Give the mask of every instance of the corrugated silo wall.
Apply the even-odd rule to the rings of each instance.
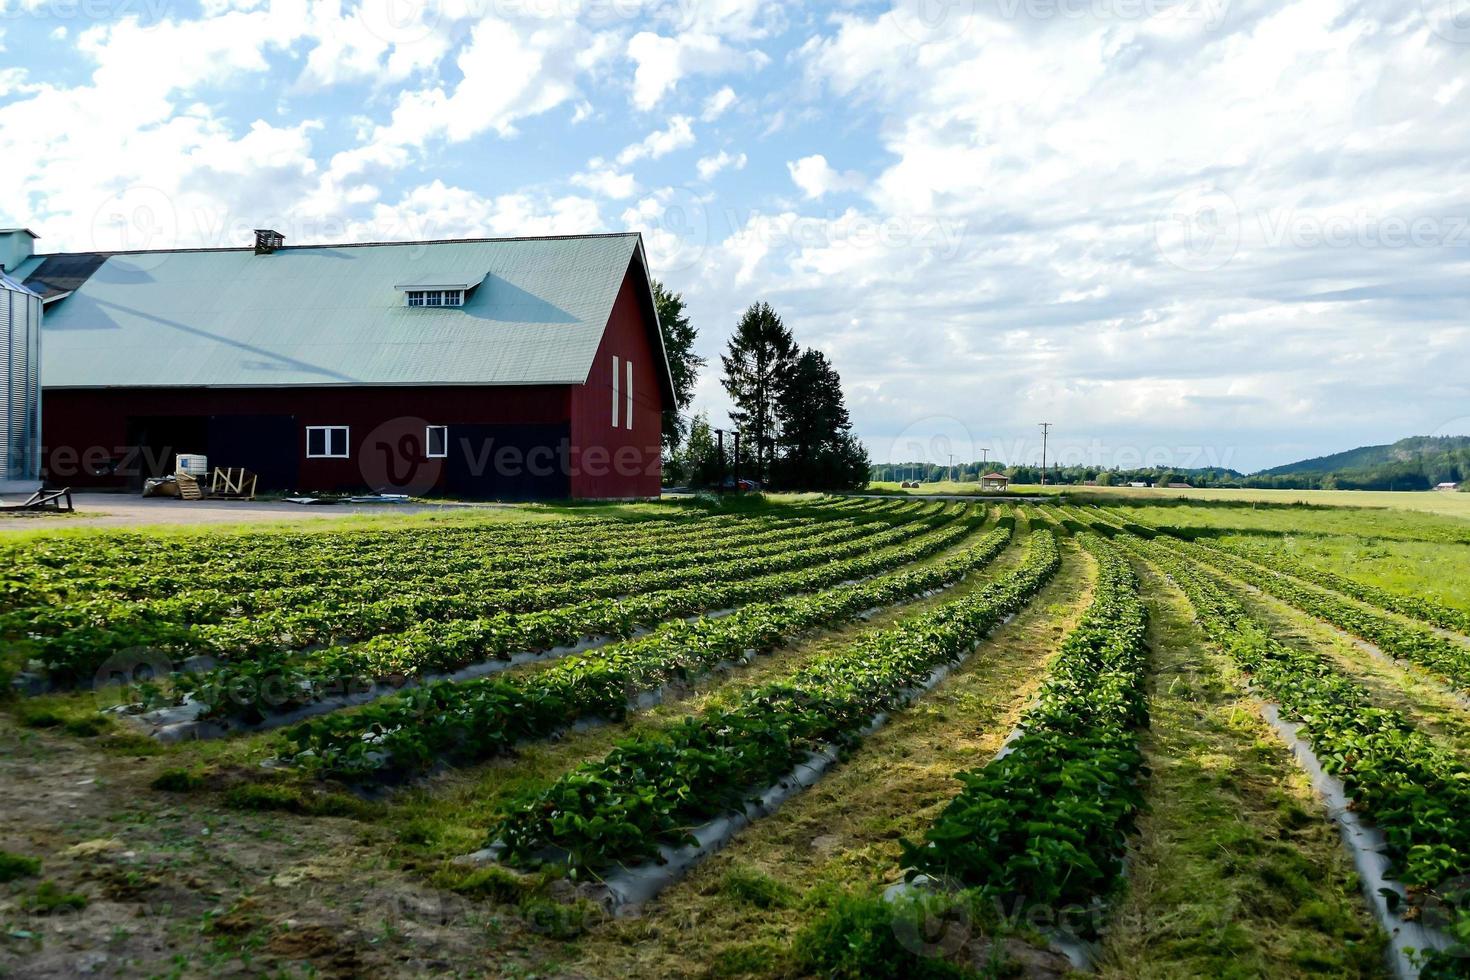
[[[32,481],[38,479],[40,456],[40,346],[42,301],[28,292],[0,288],[0,368],[3,384],[4,403],[0,412],[0,480]]]

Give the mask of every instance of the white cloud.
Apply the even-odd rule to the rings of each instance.
[[[720,73],[764,66],[770,59],[759,50],[743,51],[726,44],[718,35],[688,31],[672,38],[645,31],[635,34],[628,43],[627,54],[637,65],[633,82],[633,103],[639,110],[652,110],[687,75]]]
[[[19,67],[0,69],[0,97],[4,97],[14,93],[26,91],[30,87],[26,86],[27,70]]]
[[[718,154],[702,158],[697,161],[696,167],[701,179],[707,181],[726,169],[743,170],[748,162],[746,153],[732,154],[727,151],[722,150]]]
[[[706,122],[713,122],[726,113],[737,102],[737,97],[733,89],[729,86],[724,86],[708,98],[705,102],[701,117]]]
[[[597,232],[605,229],[595,202],[584,197],[566,196],[555,198],[525,193],[511,193],[489,198],[466,189],[448,186],[437,180],[411,189],[394,205],[377,205],[369,218],[348,228],[343,240],[425,240],[438,238],[570,234]]]
[[[696,141],[692,126],[692,120],[687,116],[676,115],[670,118],[668,127],[663,130],[654,131],[638,143],[629,145],[621,151],[616,159],[618,164],[625,166],[642,159],[657,159],[677,150],[693,145]]]
[[[854,171],[842,173],[831,167],[823,155],[815,154],[787,164],[788,170],[793,181],[809,200],[819,199],[829,193],[857,190],[864,186],[865,180],[862,175]]]
[[[575,175],[570,178],[573,184],[586,188],[602,196],[616,200],[626,199],[637,193],[639,187],[631,174],[621,173],[611,168],[595,168]]]
[[[335,183],[348,182],[372,168],[398,169],[404,166],[433,139],[462,142],[491,131],[506,139],[515,136],[518,121],[546,112],[575,98],[575,54],[584,39],[576,23],[548,22],[526,32],[525,26],[491,18],[477,22],[466,45],[455,60],[463,78],[450,93],[442,86],[401,92],[389,122],[378,126],[362,145],[334,156],[328,178]]]

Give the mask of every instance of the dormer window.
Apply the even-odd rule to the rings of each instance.
[[[464,306],[467,299],[479,284],[479,281],[468,282],[461,278],[449,276],[442,278],[436,276],[420,278],[413,281],[396,285],[395,289],[405,295],[405,305],[414,308],[456,308]]]
[[[464,293],[462,289],[437,289],[433,290],[407,290],[407,305],[411,307],[459,307],[463,305]]]

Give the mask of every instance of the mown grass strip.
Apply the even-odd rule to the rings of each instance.
[[[1313,565],[1280,552],[1260,547],[1231,543],[1216,543],[1213,547],[1243,557],[1281,573],[1288,574],[1371,605],[1470,637],[1470,613],[1417,596],[1410,596],[1373,586]]]
[[[1346,598],[1207,545],[1196,543],[1183,544],[1193,557],[1221,570],[1306,613],[1372,643],[1390,655],[1420,666],[1442,677],[1461,692],[1470,692],[1470,646],[1455,642],[1423,626],[1394,619]]]
[[[1097,972],[1108,980],[1133,980],[1138,977],[1277,977],[1287,980],[1323,976],[1377,978],[1383,974],[1383,940],[1358,892],[1358,883],[1335,828],[1320,818],[1318,799],[1293,757],[1256,713],[1243,677],[1196,626],[1190,602],[1157,571],[1147,565],[1142,572],[1145,602],[1150,606],[1150,726],[1141,739],[1150,773],[1147,799],[1129,855],[1125,889],[1111,905]]]
[[[1425,975],[1448,976],[1447,969],[1463,969],[1470,960],[1470,834],[1470,773],[1448,752],[1399,713],[1375,706],[1367,692],[1316,652],[1291,648],[1271,635],[1229,591],[1204,570],[1209,565],[1192,563],[1183,545],[1163,538],[1145,550],[1190,598],[1203,630],[1249,674],[1256,690],[1280,706],[1283,715],[1298,725],[1325,770],[1342,781],[1358,810],[1384,834],[1393,874],[1409,888],[1410,901],[1437,911],[1443,928],[1461,942],[1457,951],[1432,957]]]

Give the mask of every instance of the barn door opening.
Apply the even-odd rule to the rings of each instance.
[[[173,474],[176,454],[205,454],[208,450],[208,419],[201,416],[147,416],[127,418],[129,458],[122,459],[117,478],[129,490],[141,491],[145,479]]]
[[[300,463],[299,429],[294,415],[256,415],[214,415],[208,419],[208,450],[210,467],[243,468],[253,471],[259,478],[258,487],[261,492],[297,489]]]

